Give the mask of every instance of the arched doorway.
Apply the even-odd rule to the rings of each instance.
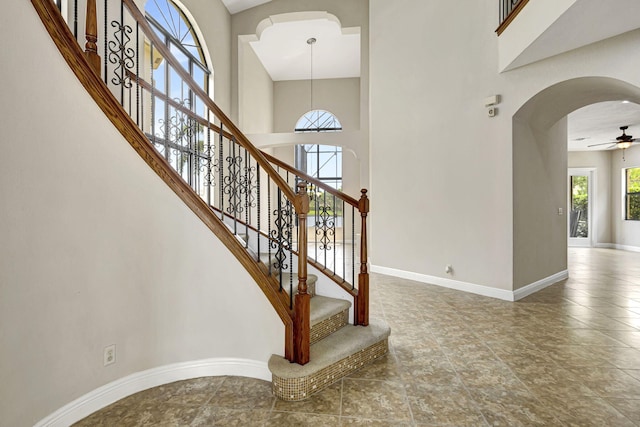
[[[567,271],[567,220],[566,216],[567,196],[567,115],[584,106],[604,101],[627,100],[640,104],[640,88],[620,80],[606,77],[581,77],[558,83],[543,90],[531,98],[517,111],[512,120],[513,142],[513,246],[514,290],[550,277],[560,280]]]

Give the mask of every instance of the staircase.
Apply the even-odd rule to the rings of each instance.
[[[192,78],[157,34],[133,0],[69,0],[71,10],[86,10],[85,31],[78,30],[78,21],[70,29],[52,0],[31,0],[43,23],[73,72],[119,131],[144,160],[226,246],[247,270],[268,299],[285,326],[283,356],[273,354],[268,364],[273,376],[273,393],[282,400],[301,401],[388,352],[389,327],[382,322],[369,320],[368,302],[367,233],[368,197],[365,189],[357,200],[258,150]],[[164,93],[154,72],[157,67],[165,67],[162,75],[180,79],[184,94],[181,99]],[[104,28],[106,40],[98,40],[97,28]],[[104,22],[98,24],[95,10],[101,10]]]
[[[310,296],[310,361],[304,365],[293,363],[280,355],[272,355],[268,364],[272,377],[273,394],[284,401],[301,401],[320,391],[353,372],[383,356],[388,352],[388,338],[391,330],[386,323],[379,321],[371,321],[368,326],[355,326],[349,323],[349,312],[353,304],[349,300],[318,295],[316,291],[318,276],[314,274],[307,274],[307,292]],[[263,253],[258,257],[266,265],[273,265],[276,261],[267,253]],[[283,273],[283,282],[297,281],[297,273]],[[247,243],[248,236],[244,233],[240,238]],[[271,274],[278,275],[280,270],[273,268]]]

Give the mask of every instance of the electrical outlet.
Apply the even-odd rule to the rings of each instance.
[[[103,358],[103,362],[104,366],[107,366],[115,363],[116,361],[116,346],[117,345],[113,344],[104,348]]]

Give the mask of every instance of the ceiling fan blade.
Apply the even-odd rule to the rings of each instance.
[[[602,143],[589,145],[586,147],[592,147],[605,145],[610,144],[615,144],[615,142],[605,142],[607,143]]]

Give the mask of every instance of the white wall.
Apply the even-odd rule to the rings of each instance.
[[[372,199],[370,253],[372,264],[437,278],[446,278],[496,289],[514,290],[513,266],[514,224],[513,176],[519,172],[513,168],[513,115],[532,97],[553,84],[580,76],[608,76],[640,86],[640,57],[628,55],[640,41],[640,32],[636,31],[498,75],[497,17],[494,0],[471,2],[427,2],[415,0],[370,0],[371,68],[371,193]],[[502,98],[496,118],[488,118],[482,99],[498,93]],[[443,270],[447,264],[453,264],[454,276],[446,277]],[[456,26],[442,18],[456,16]],[[569,112],[564,110],[549,126]],[[625,61],[625,67],[616,66]]]
[[[625,151],[625,160],[623,161],[621,152],[617,150],[612,153],[611,180],[612,231],[614,242],[618,247],[636,250],[640,250],[640,221],[630,221],[624,220],[623,199],[624,186],[623,185],[623,168],[640,167],[640,149],[637,145],[630,148]]]
[[[283,353],[284,328],[265,297],[240,264],[117,133],[71,73],[28,2],[8,2],[0,19],[0,77],[0,91],[8,102],[0,104],[0,125],[2,130],[0,165],[0,356],[0,426],[15,427],[31,425],[67,403],[103,385],[136,372],[173,363],[220,357],[241,358],[266,362],[271,353]],[[108,367],[102,366],[103,347],[117,344],[117,363]]]
[[[239,88],[239,115],[238,123],[241,130],[246,134],[256,133],[261,134],[273,132],[274,122],[274,83],[248,42],[242,42],[238,44],[239,76],[240,83]]]
[[[612,177],[611,164],[612,156],[618,153],[615,151],[608,151],[604,150],[598,151],[568,152],[568,168],[591,168],[595,169],[595,183],[592,183],[593,187],[592,223],[595,228],[595,245],[606,245],[612,243],[611,223],[613,206],[612,201],[611,187]]]

